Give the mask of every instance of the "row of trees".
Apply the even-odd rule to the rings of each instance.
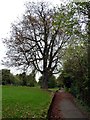
[[[18,85],[25,86],[33,87],[38,86],[42,86],[41,81],[42,83],[42,76],[40,77],[38,83],[35,78],[35,74],[34,71],[28,75],[27,76],[25,72],[24,72],[20,74],[14,75],[10,72],[11,71],[7,69],[3,69],[1,70],[2,76],[2,83],[1,81],[2,85],[16,85],[20,86]],[[51,80],[48,82],[48,87],[50,88],[54,88],[58,86],[57,82],[57,78],[56,80],[55,76],[53,76],[49,79]]]
[[[22,74],[12,75],[14,74],[10,73],[10,70],[6,69],[2,69],[2,85],[18,85],[27,86],[34,87],[37,83],[35,79],[34,73],[32,73],[28,75],[27,76],[25,72],[23,72]]]

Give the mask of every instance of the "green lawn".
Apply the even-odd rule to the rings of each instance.
[[[22,87],[21,86],[17,87],[13,86],[3,86],[2,89],[2,117],[5,118],[41,118],[46,117],[47,113],[47,111],[49,107],[52,97],[50,93],[46,91],[42,90],[39,88]]]
[[[60,89],[58,88],[49,88],[50,91],[55,92]]]

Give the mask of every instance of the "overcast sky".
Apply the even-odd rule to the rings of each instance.
[[[30,1],[36,2],[43,1],[41,0],[0,0],[0,69],[5,68],[5,67],[1,65],[1,61],[5,55],[6,51],[6,49],[3,44],[2,42],[2,38],[5,38],[9,36],[10,26],[11,28],[11,23],[15,23],[13,22],[17,20],[17,18],[21,18],[21,17],[25,10],[25,8],[24,4],[29,1],[32,2]],[[54,5],[58,4],[58,5],[62,2],[64,3],[65,0],[46,0],[44,1],[48,1]],[[14,70],[15,69],[12,69],[12,73]]]

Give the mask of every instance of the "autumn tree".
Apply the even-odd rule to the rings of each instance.
[[[7,54],[7,59],[5,63],[11,66],[15,66],[25,70],[26,69],[32,70],[34,69],[42,74],[43,77],[42,82],[42,88],[48,88],[48,81],[50,77],[52,74],[56,74],[59,72],[60,64],[61,64],[60,59],[62,55],[64,49],[68,44],[72,37],[71,34],[67,34],[70,32],[68,30],[66,33],[66,29],[64,32],[64,25],[65,21],[67,23],[65,25],[71,23],[72,19],[71,18],[72,13],[68,15],[68,13],[65,8],[65,6],[63,10],[63,6],[60,10],[50,6],[46,3],[42,2],[40,3],[29,3],[26,5],[27,9],[23,17],[23,20],[18,23],[12,25],[11,37],[9,39],[5,39],[4,41],[7,45],[8,49]],[[59,25],[57,22],[56,18],[58,14],[59,11],[60,13]],[[73,26],[73,24],[70,28],[70,31]]]

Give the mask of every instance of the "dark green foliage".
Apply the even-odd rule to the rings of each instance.
[[[67,49],[66,54],[64,57],[63,71],[62,71],[61,75],[63,79],[63,82],[66,88],[68,88],[67,82],[68,83],[69,81],[70,85],[69,83],[70,86],[68,86],[72,89],[70,89],[71,93],[72,93],[77,97],[80,99],[82,99],[85,103],[89,104],[87,103],[88,101],[88,90],[89,92],[88,83],[88,68],[87,57],[87,53],[86,48],[84,44],[80,44],[82,45],[78,44],[80,45],[72,47],[71,46]]]
[[[66,76],[68,77],[64,76],[63,81],[63,82],[65,86],[65,87],[70,88],[71,86],[72,81],[70,76]]]
[[[27,84],[26,77],[26,73],[24,72],[21,74],[19,74],[19,78],[21,82],[22,87],[23,86],[26,86]]]
[[[33,87],[35,86],[37,82],[36,82],[34,73],[32,72],[31,74],[27,75],[26,74],[24,71],[22,74],[18,74],[17,77],[19,80],[20,81],[18,81],[20,85],[24,86],[28,86]]]
[[[11,85],[21,85],[22,84],[20,79],[18,75],[14,75],[9,71],[11,70],[5,69],[0,70],[2,71],[2,85],[8,85],[6,84]]]
[[[2,69],[2,85],[10,84],[14,84],[15,82],[15,76],[9,72],[11,71],[7,69]]]
[[[32,73],[28,75],[27,76],[25,72],[24,72],[21,74],[14,75],[10,73],[10,70],[4,69],[2,69],[2,85],[8,85],[6,84],[11,85],[15,85],[20,86],[18,85],[27,86],[34,87],[37,83],[35,79],[35,75],[32,71]]]
[[[86,34],[86,38],[84,39],[85,43],[86,43],[88,56],[87,57],[87,61],[86,64],[88,62],[87,66],[88,72],[87,77],[85,77],[85,81],[84,85],[88,86],[86,87],[86,91],[85,89],[82,96],[86,96],[82,99],[86,99],[83,101],[88,101],[88,105],[90,106],[90,101],[89,103],[90,99],[90,92],[89,94],[90,90],[90,1],[86,1],[88,2],[78,2],[74,4],[76,4],[77,12],[80,18],[80,15],[82,17],[83,15],[83,19],[79,19],[79,22],[82,24],[84,24],[84,31],[83,32],[85,37]],[[86,58],[85,56],[84,58]]]
[[[10,70],[4,69],[2,69],[2,83],[3,85],[8,84],[12,83],[10,81]]]
[[[53,76],[55,75],[51,76],[48,82],[48,88],[53,88],[57,87],[57,84],[55,76]]]
[[[48,88],[53,88],[57,87],[57,81],[54,75],[53,75],[49,78],[48,83]],[[43,77],[41,76],[39,79],[38,85],[39,83],[40,87],[42,85],[42,81]]]
[[[14,86],[15,85],[17,86],[22,85],[22,83],[21,79],[20,79],[18,74],[14,76],[15,78]]]
[[[63,75],[61,73],[57,79],[57,85],[59,88],[64,87],[64,83],[63,83]],[[62,72],[61,72],[62,73]]]
[[[34,87],[36,83],[35,76],[34,77],[32,73],[29,75],[27,75],[27,86]]]

